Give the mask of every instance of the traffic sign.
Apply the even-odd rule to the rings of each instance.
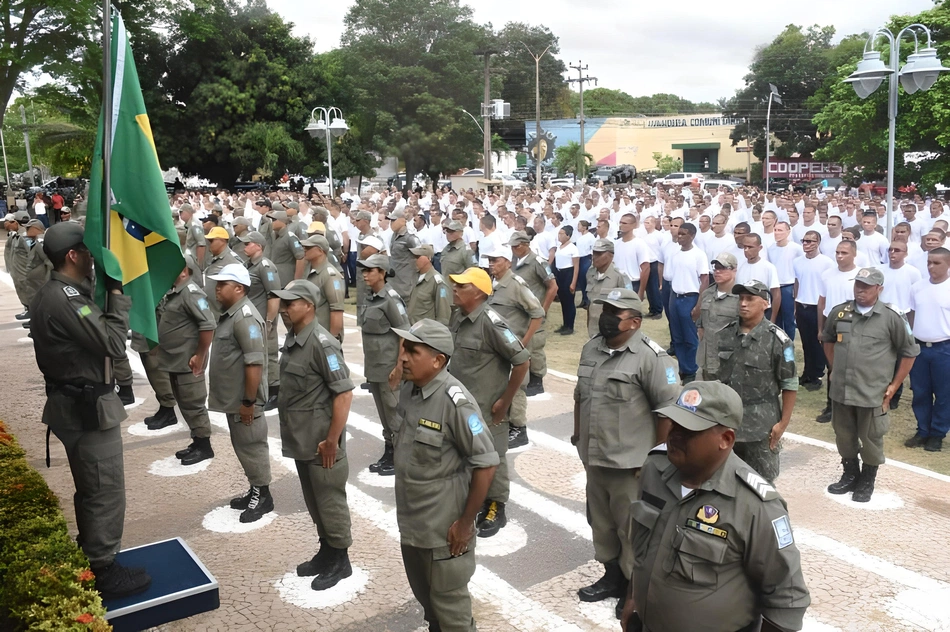
[[[736,148],[736,152],[739,153],[745,153],[752,152],[752,147],[747,147],[737,146]]]

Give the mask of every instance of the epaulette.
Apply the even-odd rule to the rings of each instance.
[[[513,275],[516,280],[521,284],[526,287],[527,287],[527,284],[524,279],[517,275]]]
[[[250,306],[248,305],[244,305],[242,309],[242,314],[245,316],[252,316],[252,311]]]
[[[898,307],[891,303],[884,303],[886,307],[897,314],[903,318],[904,318],[904,313],[900,311]]]
[[[329,276],[340,276],[339,272],[336,268],[332,266],[327,266]]]
[[[195,283],[192,282],[188,284],[188,288],[191,293],[197,293],[201,290],[200,289]]]
[[[318,333],[318,339],[321,344],[325,344],[329,343],[330,339],[325,335],[322,333]]]
[[[439,273],[435,273],[434,278],[436,282],[441,284],[442,283],[444,282],[443,278]]]
[[[737,477],[750,488],[764,501],[777,500],[779,496],[775,488],[757,473],[750,469],[740,468],[736,470]]]
[[[659,455],[663,455],[663,456],[667,455],[667,447],[666,443],[661,443],[652,449],[648,452],[648,456]]]
[[[264,267],[268,267],[272,264],[271,263],[268,259],[263,259],[260,261],[260,265]]]
[[[667,355],[665,350],[657,343],[648,337],[644,335],[643,337],[643,341],[658,357]]]
[[[75,298],[80,296],[81,294],[76,288],[70,285],[64,285],[63,289],[64,293],[67,298]]]
[[[485,312],[490,319],[491,319],[494,324],[498,325],[502,325],[506,324],[500,315],[499,315],[493,310],[489,308],[485,308]]]
[[[392,288],[388,288],[388,294],[392,297],[397,298],[401,298],[397,291],[396,291]]]
[[[457,385],[452,385],[447,388],[447,393],[457,408],[468,402],[466,398],[462,389]]]
[[[788,336],[782,328],[773,323],[770,323],[769,327],[771,331],[775,334],[783,345],[791,341]]]

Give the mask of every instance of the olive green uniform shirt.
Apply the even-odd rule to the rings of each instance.
[[[720,365],[718,374],[719,380],[733,388],[742,398],[744,410],[742,424],[736,431],[736,442],[750,442],[763,440],[769,437],[773,426],[780,421],[782,411],[780,398],[782,390],[797,391],[798,387],[795,364],[793,343],[781,328],[764,318],[747,335],[740,332],[738,319],[725,327],[717,334]],[[893,374],[893,363],[889,369]]]
[[[829,394],[832,400],[845,405],[867,408],[880,407],[887,387],[894,377],[894,367],[899,358],[919,356],[920,349],[914,338],[909,324],[896,309],[878,300],[868,313],[862,314],[857,310],[855,301],[851,300],[836,306],[829,313],[821,338],[824,343],[834,343],[834,369],[829,388]]]
[[[473,397],[484,419],[492,420],[491,408],[501,397],[507,388],[510,377],[511,368],[529,361],[530,353],[512,331],[502,317],[485,302],[466,315],[459,310],[454,313],[449,327],[454,336],[455,352],[449,363],[449,372],[466,386]]]
[[[405,305],[397,292],[387,283],[378,294],[369,290],[367,301],[362,317],[362,322],[358,322],[362,330],[364,358],[364,374],[367,381],[380,383],[388,381],[390,373],[397,363],[400,344],[400,338],[392,330],[393,328],[406,329],[410,326]]]
[[[441,253],[440,261],[441,271],[451,290],[453,283],[450,278],[451,275],[457,275],[462,273],[466,269],[475,265],[475,261],[473,253],[471,249],[465,245],[463,239],[459,239],[454,242],[451,242],[444,247]]]
[[[389,282],[392,287],[405,301],[409,298],[416,275],[415,256],[409,250],[417,247],[421,244],[416,236],[407,232],[405,227],[401,233],[392,235],[389,251],[393,276]]]
[[[447,284],[442,276],[433,267],[428,272],[419,274],[410,296],[408,306],[408,314],[410,323],[414,324],[425,318],[433,319],[448,326],[452,310],[452,301]]]
[[[275,237],[272,221],[264,215],[260,221],[257,229],[265,239],[266,244],[263,249],[263,254],[265,258],[271,259],[273,244]]]
[[[245,252],[246,244],[238,237],[232,236],[229,242],[229,247],[236,258],[238,258],[240,262],[245,263],[250,259]]]
[[[250,260],[245,263],[251,281],[251,285],[247,292],[247,296],[260,314],[266,321],[267,311],[267,302],[272,297],[269,293],[282,288],[276,266],[262,254],[255,260]]]
[[[25,297],[27,301],[31,301],[36,292],[47,282],[52,271],[52,265],[45,253],[43,249],[43,238],[37,238],[34,244],[30,249],[26,261],[26,268],[24,281]]]
[[[523,338],[527,332],[531,320],[535,318],[544,318],[545,314],[540,302],[530,290],[524,280],[514,274],[509,270],[499,279],[493,281],[493,292],[488,298],[488,304],[504,319],[511,329],[519,338]]]
[[[397,413],[398,429],[395,438],[395,494],[398,523],[402,545],[430,549],[446,547],[449,528],[463,513],[471,484],[472,470],[496,466],[500,463],[491,435],[486,427],[472,396],[460,381],[444,369],[421,388],[408,381],[401,388]]]
[[[640,474],[641,499],[631,504],[631,538],[636,562],[633,571],[633,599],[645,629],[654,632],[717,632],[741,630],[762,616],[785,629],[800,630],[810,600],[785,503],[775,489],[733,453],[701,488],[683,495],[681,474],[666,458],[664,445],[650,454]]]
[[[366,304],[370,291],[365,282],[361,273],[361,268],[357,265],[356,270],[357,309],[357,317],[359,321]],[[359,262],[365,258],[362,256],[363,246],[357,243],[356,255]],[[371,233],[364,234],[360,233],[358,240],[361,241]]]
[[[203,228],[200,222],[195,222],[194,217],[183,224],[186,232],[185,247],[186,254],[191,254],[197,260],[197,248],[201,246],[207,246],[207,244]],[[206,250],[206,257],[205,261],[207,264],[210,255]]]
[[[696,323],[697,328],[704,331],[697,350],[697,363],[703,371],[703,379],[708,380],[717,380],[719,368],[718,341],[718,334],[726,325],[738,319],[738,295],[730,293],[725,293],[721,296],[715,285],[706,289],[699,298],[700,316]]]
[[[213,331],[216,327],[216,321],[204,291],[195,284],[190,278],[183,282],[179,282],[166,293],[161,319],[158,324],[159,346],[156,355],[156,364],[158,369],[169,373],[187,373],[191,371],[188,363],[197,350],[200,331]]]
[[[212,256],[209,249],[206,254],[206,260],[207,266],[204,273],[204,291],[213,312],[216,318],[220,316],[221,312],[221,307],[217,300],[215,290],[217,282],[209,277],[218,274],[226,265],[242,263],[237,258],[227,247],[221,254]]]
[[[282,288],[285,287],[290,281],[294,280],[296,269],[296,261],[304,259],[304,251],[296,235],[286,227],[274,232],[274,239],[269,258],[277,268]]]
[[[600,316],[603,311],[603,305],[595,302],[595,299],[601,298],[603,294],[618,288],[632,289],[632,282],[611,262],[604,273],[600,273],[593,265],[587,271],[587,291],[591,302],[588,308],[588,333],[591,338],[599,333],[599,322]]]
[[[311,271],[307,277],[308,280],[320,289],[319,303],[315,307],[317,322],[329,332],[330,326],[330,312],[344,310],[345,287],[343,278],[340,272],[325,260],[318,268]],[[342,342],[342,330],[339,338]]]
[[[209,410],[233,414],[239,413],[245,393],[245,366],[262,365],[262,375],[255,404],[262,406],[267,399],[267,386],[268,382],[264,334],[264,319],[246,296],[221,315],[212,344],[209,368],[209,393],[208,406]]]
[[[334,398],[339,394],[351,391],[355,388],[344,360],[341,344],[314,320],[298,334],[288,331],[280,361],[280,389],[278,393],[278,406],[283,457],[304,461],[318,459],[317,450],[318,444],[326,439],[331,426]],[[337,460],[345,457],[345,431],[340,438]]]
[[[613,350],[599,334],[587,342],[582,349],[578,369],[578,379],[573,398],[579,405],[580,432],[577,447],[581,460],[586,465],[619,469],[639,468],[649,452],[656,444],[656,417],[652,411],[674,402],[681,390],[675,363],[659,345],[637,330],[621,348]]]
[[[107,313],[100,310],[93,299],[91,284],[87,282],[79,284],[62,273],[52,272],[50,280],[35,295],[29,307],[36,361],[47,383],[58,386],[66,384],[80,387],[104,384],[104,362],[106,357],[117,359],[125,358],[131,298],[124,295],[109,294]],[[76,431],[83,430],[81,416],[76,412],[75,400],[57,391],[49,394],[43,413],[43,422],[50,427]],[[111,391],[98,399],[99,431],[117,426],[127,417],[124,407],[116,394]]]
[[[554,275],[547,260],[543,260],[531,251],[529,254],[513,263],[512,270],[515,275],[524,281],[528,288],[542,306],[548,291],[548,282],[555,279]]]

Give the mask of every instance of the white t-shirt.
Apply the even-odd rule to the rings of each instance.
[[[823,240],[828,235],[827,228],[816,219],[811,226],[806,226],[800,222],[794,227],[792,229],[791,238],[795,243],[800,244],[806,232],[811,231],[819,232]]]
[[[664,265],[663,274],[663,280],[668,281],[672,280],[671,271],[668,265],[677,254],[681,252],[681,248],[678,243],[674,241],[671,241],[663,246],[658,257],[659,262]]]
[[[591,255],[596,238],[593,234],[589,232],[582,234],[578,232],[574,233],[575,240],[574,242],[577,246],[579,256],[583,257]]]
[[[643,263],[649,263],[656,259],[645,239],[635,237],[627,243],[620,239],[614,241],[615,253],[613,262],[618,270],[634,281],[639,280],[641,275],[640,268]]]
[[[821,284],[820,295],[825,297],[823,315],[827,317],[833,307],[853,299],[854,279],[861,268],[857,265],[852,270],[843,272],[837,267],[827,270],[821,277]]]
[[[876,267],[883,273],[885,280],[880,300],[891,304],[904,313],[910,310],[911,298],[911,287],[923,278],[920,271],[905,261],[904,265],[896,269],[883,264]]]
[[[530,246],[532,251],[539,255],[544,261],[549,261],[550,249],[557,246],[555,235],[549,232],[543,232],[536,235],[532,240]]]
[[[716,237],[714,234],[704,242],[703,247],[711,268],[711,263],[719,254],[726,253],[731,253],[735,254],[736,244],[734,237],[725,231],[721,237]]]
[[[915,254],[909,255],[904,264],[908,264],[916,268],[921,274],[921,279],[929,279],[929,271],[927,267],[928,256],[928,252],[921,250]]]
[[[836,268],[835,261],[821,253],[812,258],[805,256],[796,258],[793,263],[793,268],[798,285],[798,292],[796,298],[796,302],[806,305],[817,305],[821,289],[821,276],[825,271]]]
[[[887,250],[889,246],[889,241],[882,234],[875,232],[870,235],[862,233],[857,243],[857,247],[860,252],[866,253],[871,265],[877,265],[888,261],[888,255]]]
[[[489,235],[484,235],[480,238],[478,243],[479,251],[479,256],[478,265],[483,268],[487,268],[489,264],[488,259],[488,254],[492,253],[497,250],[499,245],[503,243],[500,238],[500,236],[496,230]]]
[[[793,264],[796,259],[804,256],[804,251],[800,244],[789,241],[783,248],[775,244],[769,247],[769,255],[768,259],[776,268],[778,274],[780,285],[786,285],[794,283],[795,279],[795,273],[793,268]]]
[[[911,308],[914,312],[913,336],[924,342],[940,342],[950,339],[950,279],[938,284],[932,283],[929,278],[925,278],[913,285],[911,289]]]
[[[569,243],[562,247],[558,247],[555,252],[555,267],[559,270],[565,269],[573,267],[573,259],[580,256],[577,246],[571,243]]]
[[[46,206],[44,202],[39,201],[34,203],[33,209],[36,216],[47,215]]]
[[[671,281],[671,291],[676,294],[682,294],[698,292],[701,284],[699,277],[709,273],[709,263],[704,251],[694,245],[690,250],[678,250],[665,265],[665,272],[669,274]]]
[[[822,254],[834,260],[835,258],[837,245],[841,242],[842,238],[841,233],[836,237],[832,237],[829,235],[823,235],[819,245],[819,249]]]
[[[736,283],[745,284],[755,280],[759,281],[766,285],[769,289],[777,289],[780,285],[777,271],[774,265],[760,257],[760,260],[754,264],[750,264],[747,259],[742,259],[738,261],[736,279]]]

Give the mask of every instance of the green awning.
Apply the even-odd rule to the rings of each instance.
[[[712,142],[708,143],[678,143],[672,144],[672,149],[677,149],[681,150],[688,149],[720,149],[720,143],[716,142]]]

